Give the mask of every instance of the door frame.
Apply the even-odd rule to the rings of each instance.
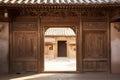
[[[79,42],[80,41],[80,38],[79,37],[80,35],[77,34],[80,32],[80,30],[78,30],[78,26],[65,26],[63,25],[63,26],[60,26],[58,25],[58,26],[56,25],[56,26],[50,26],[48,25],[48,26],[43,26],[41,28],[42,29],[42,37],[40,41],[40,43],[42,43],[41,47],[40,48],[42,48],[42,52],[40,52],[42,58],[40,58],[40,63],[42,64],[40,67],[42,67],[42,70],[40,72],[43,72],[46,73],[46,72],[49,72],[52,73],[53,72],[61,73],[61,72],[68,72],[69,73],[69,72],[72,72],[72,73],[79,73],[79,72],[82,72],[80,71],[80,66],[82,66],[82,65],[80,65],[80,59],[82,59],[82,55],[81,58],[80,58],[80,49],[78,48],[80,43]],[[44,61],[44,55],[45,53],[44,53],[45,51],[44,51],[44,44],[43,43],[44,43],[44,34],[45,34],[45,32],[48,28],[71,28],[75,32],[76,35],[76,71],[46,71],[44,70],[44,63],[46,62]],[[83,48],[81,47],[81,48]],[[79,44],[78,44],[79,43]],[[79,58],[80,58],[80,59]]]

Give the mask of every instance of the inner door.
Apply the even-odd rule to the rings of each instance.
[[[58,57],[67,57],[67,50],[66,45],[66,41],[58,41]]]

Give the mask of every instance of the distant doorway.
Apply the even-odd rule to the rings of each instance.
[[[58,57],[67,57],[67,50],[66,41],[58,41]]]

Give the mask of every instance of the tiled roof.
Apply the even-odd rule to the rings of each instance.
[[[52,37],[46,38],[45,36],[45,42],[55,42],[55,38],[50,38]]]
[[[75,35],[74,31],[70,28],[51,28],[47,29],[47,31],[45,32],[45,36],[75,36]]]
[[[3,3],[7,4],[5,3],[15,4],[13,3],[18,4],[96,4],[109,3],[119,3],[120,1],[120,0],[0,0],[0,4]]]

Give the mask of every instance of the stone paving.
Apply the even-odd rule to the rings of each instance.
[[[104,73],[100,72],[102,73],[80,73],[82,74],[74,73],[48,73],[34,74],[10,74],[8,75],[9,74],[3,75],[0,76],[0,80],[120,80],[120,74],[112,74]]]

